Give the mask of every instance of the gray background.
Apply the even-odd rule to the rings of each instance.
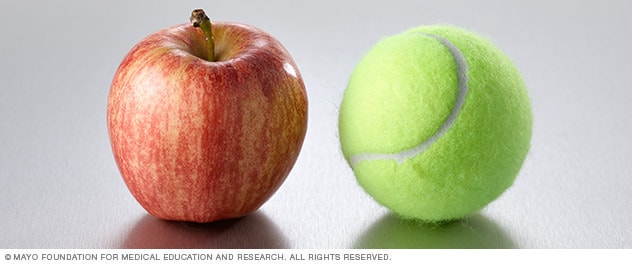
[[[629,1],[396,1],[153,1],[1,1],[0,6],[0,248],[239,247],[292,248],[427,247],[594,248],[632,248],[632,167],[629,160],[632,154],[631,79],[632,23]],[[309,96],[309,126],[302,153],[284,185],[258,212],[239,220],[200,225],[160,221],[146,214],[126,189],[113,159],[106,128],[105,109],[111,78],[126,52],[143,37],[161,28],[187,21],[192,8],[204,8],[214,21],[237,21],[258,26],[277,37],[293,55],[304,78]],[[379,39],[421,24],[452,23],[484,34],[509,55],[521,71],[528,86],[535,118],[532,148],[517,181],[503,196],[466,221],[433,228],[399,221],[362,191],[340,153],[337,135],[337,109],[351,71],[364,52]]]

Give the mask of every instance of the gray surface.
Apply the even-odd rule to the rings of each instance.
[[[501,1],[441,1],[372,2],[362,1],[218,1],[201,3],[197,1],[74,1],[1,1],[0,8],[0,248],[205,247],[279,247],[302,248],[397,247],[622,248],[632,248],[632,167],[629,162],[632,152],[631,78],[632,21],[628,13],[632,6],[624,1],[524,1],[520,3]],[[294,57],[305,80],[310,101],[308,133],[299,159],[284,185],[257,213],[240,220],[204,225],[192,225],[160,221],[148,216],[127,191],[113,160],[106,129],[105,110],[110,81],[121,59],[134,44],[150,33],[167,26],[187,21],[190,10],[203,7],[214,20],[238,21],[255,25],[278,37]],[[371,200],[356,183],[339,150],[336,125],[337,109],[350,72],[362,55],[376,40],[420,24],[453,23],[485,34],[511,57],[525,77],[533,103],[535,121],[531,151],[515,185],[495,202],[468,220],[435,229],[401,222]]]

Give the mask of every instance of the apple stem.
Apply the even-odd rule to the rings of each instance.
[[[211,22],[209,18],[205,13],[203,9],[194,9],[191,14],[190,21],[194,27],[199,27],[202,31],[204,33],[207,46],[208,50],[208,61],[215,61],[214,42],[212,30],[212,26]]]

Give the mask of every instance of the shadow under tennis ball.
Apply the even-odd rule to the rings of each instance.
[[[516,248],[515,244],[511,239],[497,224],[480,214],[475,214],[463,220],[457,220],[441,224],[430,224],[409,220],[404,220],[391,213],[387,213],[373,224],[358,238],[353,246],[355,248],[381,248],[385,249],[398,248],[437,249],[441,248],[456,249]]]

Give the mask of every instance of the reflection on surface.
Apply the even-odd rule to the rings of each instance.
[[[515,246],[512,240],[493,222],[482,215],[476,214],[466,219],[447,223],[440,225],[423,224],[418,222],[403,220],[392,214],[388,213],[382,217],[364,232],[355,243],[354,247],[359,248],[514,248]]]
[[[138,221],[123,241],[122,248],[283,248],[287,247],[286,239],[273,222],[261,211],[257,211],[240,219],[225,220],[204,224],[160,220],[150,215],[146,215]]]

